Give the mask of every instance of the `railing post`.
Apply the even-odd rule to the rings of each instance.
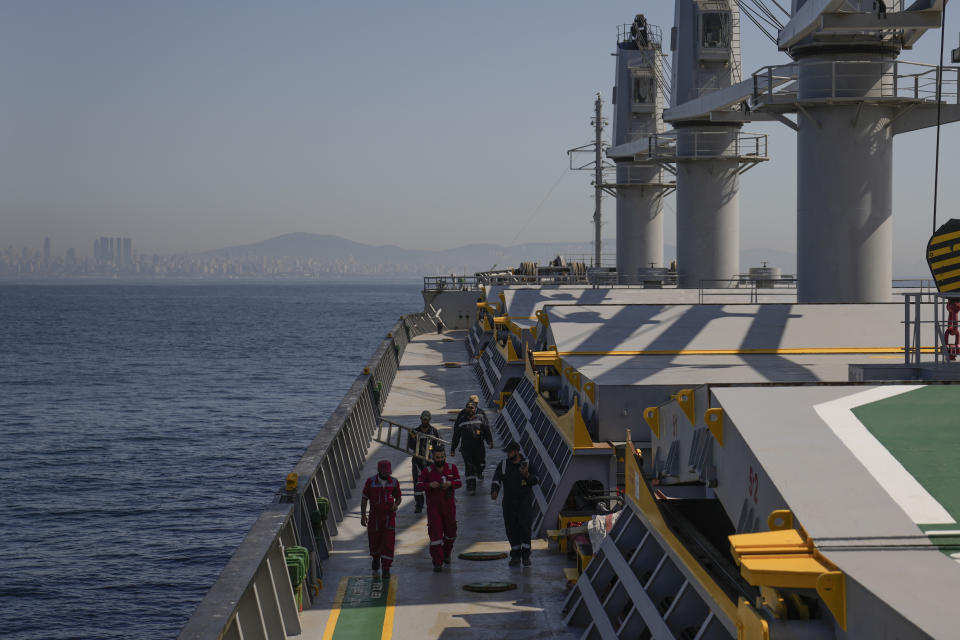
[[[767,91],[769,100],[772,101],[773,95],[773,69],[772,65],[767,67],[768,82]]]
[[[909,365],[909,353],[910,331],[910,315],[909,311],[911,294],[905,292],[904,297],[904,364]]]
[[[914,362],[919,365],[920,364],[922,348],[921,335],[922,298],[920,293],[916,295],[917,302],[915,307],[914,330],[914,339],[915,353]]]

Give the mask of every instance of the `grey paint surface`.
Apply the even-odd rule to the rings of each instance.
[[[433,315],[430,305],[439,312],[446,328],[456,330],[469,329],[476,320],[476,302],[482,298],[482,292],[478,291],[422,291],[424,302],[424,312]]]
[[[547,305],[562,306],[645,304],[697,304],[700,299],[700,291],[674,288],[652,289],[617,287],[612,288],[574,287],[564,286],[535,288],[529,287],[517,287],[502,290],[507,303],[507,313],[512,317],[530,317]],[[734,303],[749,302],[751,298],[751,290],[710,289],[703,292],[705,301],[718,301]],[[795,289],[779,289],[769,294],[760,293],[759,302],[795,302]],[[496,293],[489,293],[487,301],[498,301]]]
[[[637,273],[640,268],[664,266],[663,249],[663,188],[654,184],[638,184],[630,186],[619,186],[617,190],[616,244],[617,268],[621,283],[630,284],[637,282]],[[637,169],[631,169],[630,173],[631,179],[644,180],[652,182],[661,178],[660,169],[649,169],[645,171],[649,176],[637,176]],[[628,172],[618,167],[618,185],[626,184]]]
[[[738,161],[729,159],[680,160],[677,165],[677,264],[680,286],[695,289],[700,287],[715,288],[722,285],[712,281],[732,278],[739,274],[740,222]],[[694,135],[698,132],[685,129],[678,134],[678,149],[685,142],[684,138]],[[732,129],[731,134],[736,136],[736,129]]]
[[[807,108],[808,115],[798,117],[797,148],[797,234],[799,302],[885,302],[891,299],[893,237],[892,215],[893,145],[892,130],[886,126],[893,114],[892,109],[865,104],[858,116],[858,106],[829,105]],[[800,64],[802,88],[805,65]]]
[[[848,588],[849,637],[899,637],[917,637],[897,621],[901,616],[935,638],[956,638],[955,607],[960,594],[960,565],[931,546],[931,550],[841,550],[839,546],[865,544],[855,538],[903,535],[920,536],[911,542],[923,541],[922,532],[813,410],[815,405],[869,389],[871,387],[798,387],[790,388],[714,388],[712,393],[729,418],[724,428],[735,430],[743,439],[784,501],[828,558],[862,588]],[[888,606],[896,615],[883,615]]]
[[[739,164],[736,159],[702,159],[703,152],[697,149],[700,134],[711,136],[727,131],[734,140],[740,125],[702,128],[693,126],[691,122],[674,122],[677,132],[677,262],[679,286],[689,288],[720,286],[702,281],[729,279],[739,273]],[[739,8],[735,2],[700,3],[695,0],[676,0],[674,23],[676,41],[673,47],[673,107],[737,83],[741,80],[739,29]],[[721,8],[725,9],[730,32],[727,48],[707,48],[703,25],[706,19]],[[712,151],[705,155],[719,155],[728,145],[720,144]]]
[[[655,165],[644,165],[628,161],[617,162],[616,240],[617,270],[623,283],[635,283],[638,268],[663,265],[663,170]],[[616,80],[612,145],[646,138],[663,130],[662,112],[664,104],[663,85],[655,80],[664,76],[660,47],[656,44],[639,50],[618,45],[616,56]],[[650,104],[635,102],[633,87],[634,78],[644,76],[653,78],[654,90]]]
[[[557,306],[548,307],[551,333],[560,351],[572,351],[731,349],[840,348],[903,347],[903,305],[891,304],[838,305],[820,304],[742,304],[664,305],[660,304]]]

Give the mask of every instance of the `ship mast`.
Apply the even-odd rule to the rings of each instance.
[[[603,129],[602,108],[603,102],[599,91],[596,96],[593,122],[595,130],[594,146],[595,150],[595,174],[593,183],[594,189],[595,208],[593,217],[594,227],[594,267],[601,267],[601,221],[602,215],[601,206],[603,187],[603,160],[602,156],[603,146]]]
[[[567,151],[570,161],[570,169],[578,171],[593,171],[594,175],[592,182],[594,189],[594,196],[595,204],[593,217],[594,231],[594,246],[593,267],[601,267],[601,259],[602,239],[601,235],[602,221],[602,198],[604,192],[614,194],[610,189],[611,185],[604,182],[604,171],[612,170],[615,166],[604,160],[604,153],[608,145],[603,139],[603,131],[607,123],[602,116],[603,101],[600,93],[597,93],[594,105],[594,114],[591,120],[591,124],[594,128],[594,140],[589,143]],[[589,160],[583,160],[583,154],[589,154]]]

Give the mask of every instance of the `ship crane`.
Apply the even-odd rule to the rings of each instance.
[[[873,3],[836,0],[809,0],[796,10],[780,34],[777,46],[793,58],[793,64],[764,68],[754,74],[751,108],[786,120],[785,113],[797,114],[797,188],[798,301],[803,302],[889,302],[892,278],[892,226],[893,136],[960,120],[960,68],[898,61],[901,50],[911,48],[927,30],[941,26],[944,0],[917,0],[909,5],[902,0],[888,0],[885,16],[874,9]]]
[[[622,284],[630,284],[649,279],[648,271],[662,272],[659,277],[665,277],[663,250],[663,200],[676,186],[661,164],[652,159],[617,155],[608,150],[607,156],[616,162],[616,180],[604,187],[617,198],[617,259],[618,282]],[[664,102],[670,94],[672,70],[662,50],[662,37],[660,28],[648,23],[642,14],[638,14],[631,25],[623,25],[619,28],[616,53],[616,81],[613,98],[614,107],[613,148],[640,141],[646,141],[664,130],[663,116]]]
[[[614,145],[607,155],[616,160],[659,160],[666,169],[677,171],[677,247],[681,286],[696,287],[708,281],[729,278],[739,271],[739,174],[767,158],[765,136],[740,133],[743,122],[776,119],[798,132],[797,204],[798,298],[801,302],[889,302],[892,278],[892,142],[895,135],[960,120],[960,68],[898,61],[900,51],[911,48],[927,30],[941,25],[944,0],[888,1],[883,15],[872,0],[810,0],[793,3],[789,21],[778,31],[777,46],[793,58],[793,63],[766,66],[744,79],[739,78],[739,10],[745,0],[676,0],[672,107],[662,115],[676,130]]]
[[[677,0],[675,7],[675,28],[671,41],[672,57],[671,108],[658,115],[656,126],[622,138],[607,153],[621,166],[651,166],[676,176],[678,286],[691,288],[732,286],[739,281],[739,175],[768,159],[766,135],[740,132],[742,125],[751,119],[741,108],[744,83],[741,78],[739,5],[736,0]],[[703,117],[700,109],[689,106],[730,94],[732,89],[735,99],[723,98],[713,110],[715,117]],[[663,121],[672,123],[674,130],[665,133]],[[618,75],[618,87],[627,80],[623,75]],[[662,257],[662,234],[660,230],[659,250]],[[633,251],[625,245],[623,251],[627,256]],[[662,260],[646,259],[643,263],[658,262]],[[622,248],[618,242],[618,263]]]

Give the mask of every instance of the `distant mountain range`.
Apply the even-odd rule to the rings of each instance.
[[[249,260],[286,258],[311,260],[317,262],[379,267],[384,271],[415,276],[483,271],[495,266],[505,268],[518,266],[521,261],[536,261],[543,263],[558,255],[570,257],[578,256],[589,261],[593,247],[589,242],[545,243],[527,243],[507,247],[485,243],[470,244],[450,249],[434,250],[414,250],[392,245],[371,245],[357,242],[333,235],[305,233],[293,233],[250,244],[223,248],[200,253],[198,257]],[[779,266],[785,274],[795,272],[796,256],[790,252],[768,249],[750,249],[742,251],[741,266],[743,271],[764,261],[773,266]],[[666,245],[664,254],[671,259],[675,254],[675,247]],[[608,240],[610,259],[612,263],[614,240]]]

